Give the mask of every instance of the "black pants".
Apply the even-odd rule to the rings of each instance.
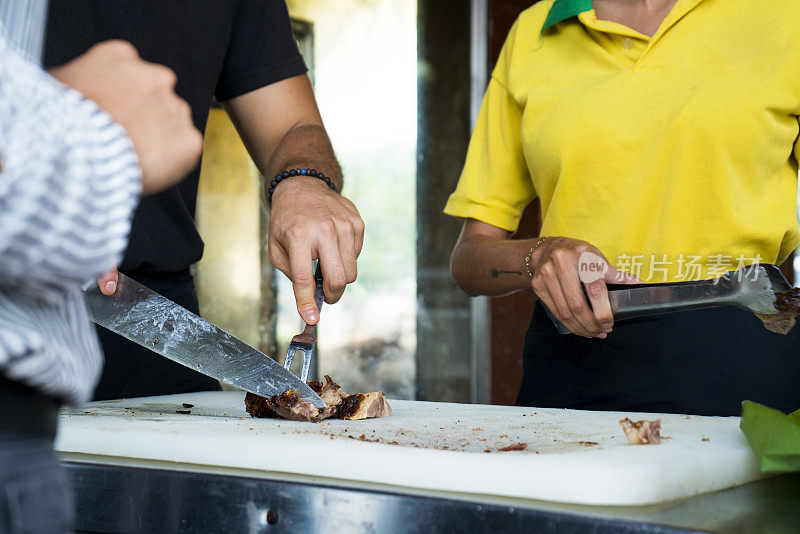
[[[516,404],[526,406],[621,411],[634,411],[707,415],[740,415],[742,400],[751,400],[788,412],[800,408],[800,325],[785,336],[767,331],[758,318],[751,313],[731,307],[712,308],[615,322],[613,332],[604,340],[558,334],[541,303],[537,302],[526,337],[523,355],[524,375]]]
[[[219,382],[193,370],[165,358],[98,325],[97,330],[105,357],[105,362],[100,382],[95,392],[94,400],[139,397],[214,390],[220,390]],[[189,272],[156,277],[130,274],[132,278],[196,314],[199,310],[193,279]]]
[[[58,404],[55,400],[17,383],[0,378],[0,533],[33,533],[52,534],[72,531],[73,511],[71,493],[64,471],[53,449],[56,427]]]

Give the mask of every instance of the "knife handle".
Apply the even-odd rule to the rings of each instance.
[[[537,299],[539,303],[543,306],[547,314],[555,326],[559,334],[563,335],[573,333],[565,325],[558,320],[547,306],[541,299]]]
[[[320,264],[319,260],[316,260],[316,265],[314,274],[315,284],[315,302],[320,313],[324,302],[325,298],[323,287],[323,278]]]

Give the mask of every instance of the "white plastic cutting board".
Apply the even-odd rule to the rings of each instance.
[[[414,488],[602,505],[641,505],[677,499],[742,484],[761,477],[757,462],[740,430],[738,418],[597,412],[390,400],[394,413],[388,418],[359,421],[330,420],[320,424],[250,418],[244,411],[243,392],[207,392],[94,403],[80,409],[62,411],[56,449],[62,452],[163,461],[325,477]],[[630,446],[617,422],[628,414],[633,420],[662,418],[662,434],[670,437],[657,446]],[[498,449],[516,443],[526,443],[525,451],[502,452]],[[190,414],[177,414],[183,403],[194,404]]]

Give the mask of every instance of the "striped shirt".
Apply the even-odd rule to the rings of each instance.
[[[57,82],[8,43],[0,27],[0,225],[0,372],[7,378],[18,381],[72,405],[88,400],[98,378],[103,357],[80,292],[80,286],[119,261],[127,240],[132,213],[140,193],[141,177],[137,157],[125,130],[89,100]]]
[[[0,21],[3,25],[7,42],[13,46],[25,59],[39,64],[41,60],[44,37],[45,23],[47,15],[49,0],[0,0]]]

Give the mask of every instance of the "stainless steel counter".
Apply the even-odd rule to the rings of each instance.
[[[124,465],[89,463],[70,458],[64,463],[75,494],[78,532],[246,532],[251,533],[270,532],[413,533],[446,532],[485,533],[521,531],[539,533],[565,532],[602,534],[616,532],[641,533],[714,532],[737,533],[800,533],[800,474],[773,477],[732,489],[679,501],[643,507],[595,507],[467,495],[409,492],[389,487],[339,484],[328,480],[293,477],[278,480],[251,473],[175,470],[163,465]]]

